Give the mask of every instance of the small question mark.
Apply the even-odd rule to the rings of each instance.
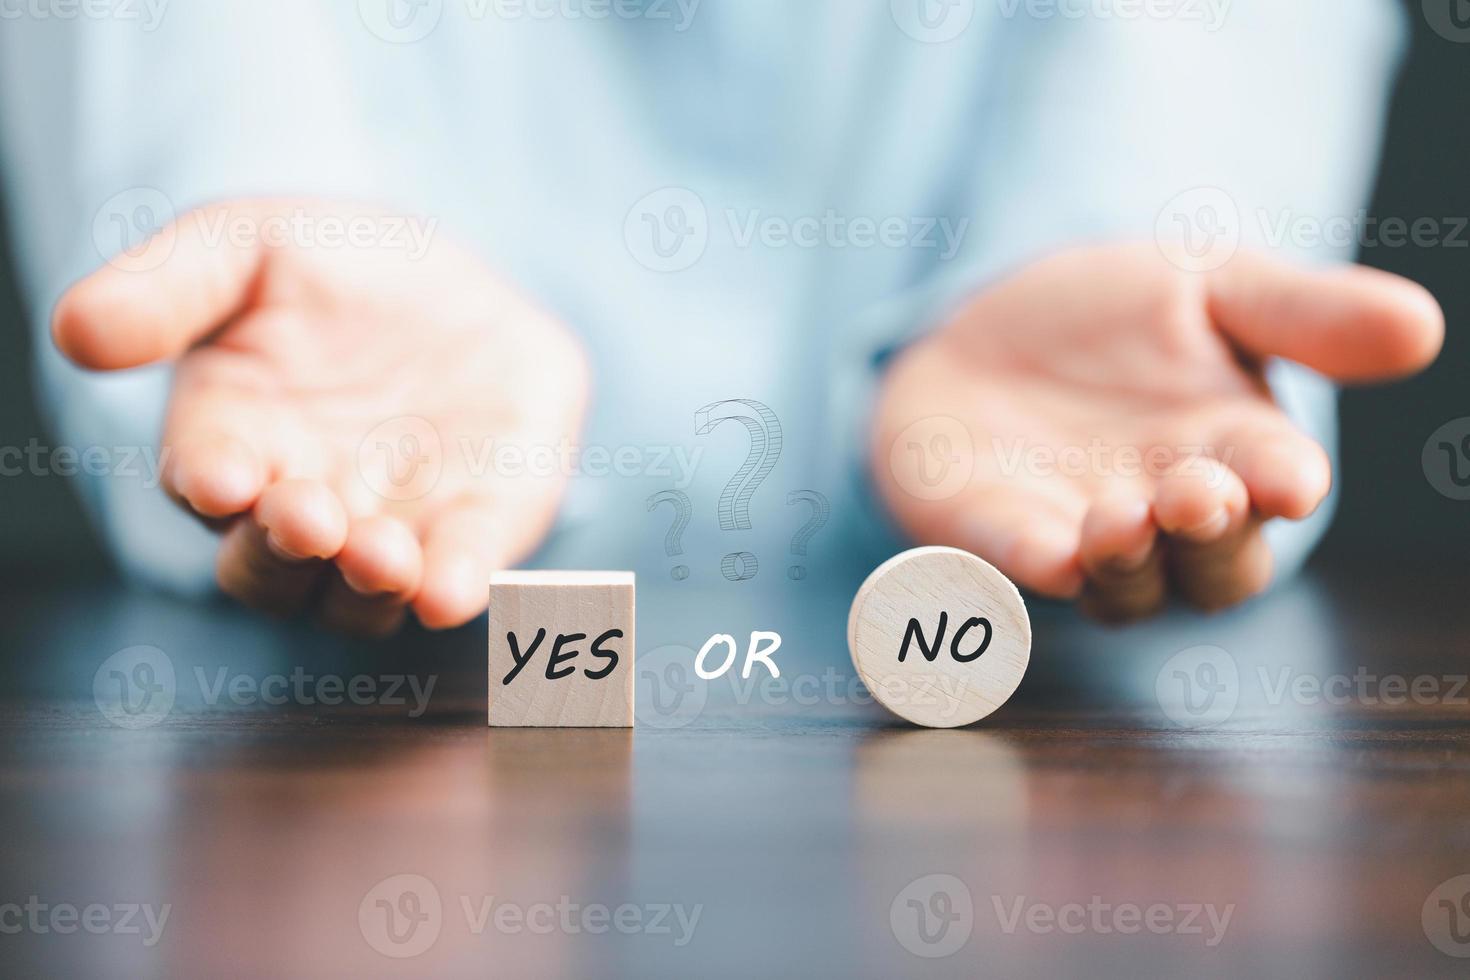
[[[810,504],[813,512],[811,517],[792,538],[791,547],[792,554],[803,557],[807,555],[807,546],[811,539],[823,528],[830,518],[830,505],[828,499],[820,492],[810,490],[790,491],[786,498],[788,506],[804,502]],[[788,577],[795,582],[806,578],[806,568],[801,565],[793,565],[788,568]]]
[[[696,434],[705,435],[723,422],[732,420],[743,423],[750,435],[751,447],[745,460],[721,492],[718,505],[719,526],[726,531],[750,529],[749,502],[758,488],[769,475],[781,455],[783,440],[779,418],[765,405],[755,400],[733,399],[712,403],[696,411]],[[722,574],[731,582],[746,581],[756,576],[759,567],[755,556],[747,552],[735,552],[725,556],[721,564]],[[755,414],[742,413],[735,406],[745,406]]]
[[[683,554],[681,537],[691,520],[692,506],[688,495],[679,490],[668,490],[651,495],[647,500],[647,511],[653,513],[661,503],[669,503],[674,507],[675,518],[665,538],[665,551],[667,556],[672,557]],[[671,572],[671,577],[678,582],[687,579],[690,571],[687,565],[676,565]]]

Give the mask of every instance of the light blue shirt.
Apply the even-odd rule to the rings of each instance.
[[[66,19],[0,4],[0,137],[12,234],[36,331],[40,381],[58,442],[81,447],[155,446],[169,385],[166,368],[95,377],[66,365],[43,338],[49,313],[65,285],[98,266],[159,197],[173,210],[244,194],[353,196],[424,216],[469,245],[584,336],[594,355],[597,390],[587,444],[638,458],[624,476],[578,475],[545,563],[624,567],[666,576],[665,537],[673,512],[645,508],[649,494],[678,486],[693,500],[693,520],[681,544],[695,577],[718,577],[720,555],[738,550],[760,555],[764,577],[780,577],[811,508],[786,503],[789,491],[819,490],[832,501],[832,521],[811,540],[809,564],[843,561],[893,546],[860,476],[877,354],[936,324],[949,307],[1007,270],[1068,243],[1150,239],[1172,198],[1195,187],[1222,189],[1238,211],[1242,241],[1324,262],[1350,259],[1352,247],[1272,242],[1279,215],[1352,216],[1367,200],[1403,24],[1390,0],[365,0],[355,3],[110,1]],[[210,582],[213,543],[142,476],[82,476],[87,505],[128,571],[186,589]],[[716,499],[747,453],[746,430],[729,424],[695,435],[695,410],[726,398],[766,403],[783,423],[783,455],[752,499],[750,531],[721,530]],[[1289,411],[1328,445],[1335,441],[1332,388],[1308,372],[1278,368],[1272,380]],[[1292,568],[1320,532],[1322,520],[1274,529],[1279,563]]]

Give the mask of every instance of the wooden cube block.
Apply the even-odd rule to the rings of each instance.
[[[497,727],[631,727],[633,723],[635,576],[632,572],[516,571],[493,574],[489,589],[489,725]]]

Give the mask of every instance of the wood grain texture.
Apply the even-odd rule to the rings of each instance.
[[[979,557],[954,548],[926,547],[907,551],[880,565],[861,586],[852,604],[848,624],[848,644],[855,668],[874,698],[902,718],[926,727],[949,728],[972,724],[996,711],[1016,691],[1027,669],[1031,644],[1030,622],[1021,595],[1006,577]]]
[[[525,571],[497,573],[491,580],[489,594],[489,724],[493,727],[631,727],[633,723],[635,580],[633,572]]]
[[[1181,610],[1125,629],[1098,628],[1053,605],[1032,606],[1034,653],[1023,687],[988,721],[964,730],[917,729],[862,697],[839,647],[859,575],[845,591],[780,587],[749,616],[783,632],[782,680],[838,673],[837,697],[763,697],[758,686],[717,685],[693,722],[677,729],[485,729],[484,629],[405,633],[379,646],[269,623],[249,611],[116,586],[0,590],[0,836],[0,901],[173,903],[162,941],[148,948],[140,935],[23,932],[0,939],[5,976],[485,977],[631,976],[963,976],[1464,978],[1466,959],[1447,956],[1427,937],[1422,912],[1431,895],[1470,869],[1470,687],[1466,687],[1470,568],[1401,556],[1391,563],[1336,555],[1232,614],[1204,617]],[[1223,942],[1207,948],[1201,935],[1067,933],[1003,929],[993,896],[1008,917],[1013,902],[1208,903],[1236,908]],[[508,903],[704,903],[693,941],[679,948],[670,935],[575,932],[471,931],[461,900],[478,912],[487,895]],[[107,722],[92,697],[94,671],[118,647],[142,642],[168,652],[178,677],[178,700],[162,723],[136,731]],[[1155,680],[1174,652],[1204,642],[1232,652],[1243,689],[1237,713],[1218,728],[1183,729],[1160,709]],[[392,961],[367,944],[356,919],[360,901],[382,879],[410,872],[431,880],[444,902],[439,940],[420,957]],[[974,934],[951,958],[921,960],[891,931],[891,903],[916,877],[952,873],[973,891]],[[199,687],[224,667],[230,676],[402,677],[437,681],[422,715],[406,683],[393,691],[408,703],[352,703],[243,704]],[[736,589],[664,581],[639,583],[639,632],[649,646],[708,635],[715,607],[726,631],[750,627],[730,614]],[[1292,675],[1437,678],[1441,700],[1299,700],[1273,698],[1281,669]]]

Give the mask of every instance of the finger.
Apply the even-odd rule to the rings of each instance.
[[[1249,516],[1249,496],[1239,475],[1218,460],[1203,456],[1191,456],[1180,461],[1157,482],[1153,507],[1154,520],[1160,530],[1173,539],[1203,544],[1219,540],[1240,526]]]
[[[158,261],[133,270],[110,262],[72,286],[60,299],[52,320],[53,339],[63,354],[82,366],[102,370],[124,369],[174,357],[214,330],[245,306],[266,253],[257,241],[247,245],[233,244],[227,238],[211,241],[207,229],[218,227],[221,216],[255,215],[261,204],[218,204],[182,216],[152,239],[149,248],[160,249]]]
[[[1247,518],[1221,537],[1207,543],[1199,543],[1186,540],[1172,540],[1169,544],[1168,562],[1171,582],[1180,596],[1199,608],[1213,611],[1230,607],[1264,591],[1270,583],[1272,568],[1272,555],[1262,532],[1263,520],[1252,516]]]
[[[379,515],[360,519],[352,523],[346,543],[336,558],[336,570],[328,578],[321,602],[320,618],[324,625],[343,633],[373,637],[386,636],[396,631],[405,619],[408,603],[418,590],[422,575],[422,554],[419,542],[407,525],[391,517]]]
[[[395,518],[383,515],[360,518],[352,523],[344,546],[335,559],[346,586],[361,596],[390,598],[405,601],[412,599],[419,589],[423,568],[422,546],[409,527]]]
[[[251,510],[266,487],[282,474],[280,445],[285,429],[267,401],[224,388],[193,371],[189,361],[177,368],[162,442],[168,455],[163,482],[164,489],[178,502],[206,519],[226,517]]]
[[[206,519],[217,519],[244,513],[253,507],[267,484],[268,470],[260,454],[247,442],[223,432],[191,434],[183,443],[164,442],[168,457],[164,467],[162,481],[165,491],[180,505]]]
[[[288,480],[272,485],[262,494],[251,516],[237,521],[224,535],[217,561],[217,578],[223,591],[247,605],[283,615],[294,614],[304,608],[316,592],[326,568],[324,561],[338,555],[347,537],[347,517],[335,495],[322,484],[305,480]]]
[[[1249,496],[1252,508],[1259,516],[1301,520],[1315,511],[1330,491],[1332,479],[1331,462],[1322,446],[1298,429],[1285,416],[1273,411],[1269,416],[1235,423],[1214,440],[1216,454],[1241,477]]]
[[[319,621],[327,628],[350,635],[377,638],[391,635],[401,627],[407,615],[407,600],[400,595],[390,594],[367,595],[349,584],[340,569],[328,572],[320,603]]]
[[[958,545],[986,559],[1020,585],[1055,599],[1076,597],[1084,581],[1079,555],[1081,514],[1039,494],[1014,487],[996,486],[987,488],[967,502],[966,515],[957,528]]]
[[[254,521],[265,533],[265,541],[272,554],[286,561],[335,558],[346,544],[348,533],[348,518],[340,499],[325,485],[314,480],[292,479],[275,483],[264,491],[254,510]]]
[[[1259,359],[1278,356],[1294,360],[1340,381],[1370,381],[1391,379],[1416,372],[1434,361],[1444,341],[1444,315],[1436,300],[1422,287],[1402,277],[1359,266],[1314,269],[1298,268],[1262,256],[1242,253],[1209,279],[1209,310],[1220,331],[1248,354]]]
[[[268,531],[249,517],[236,520],[223,535],[216,563],[216,578],[223,592],[250,607],[283,616],[300,613],[313,599],[328,565],[320,560],[299,560],[282,557],[268,542]]]
[[[1163,558],[1149,500],[1141,496],[1116,494],[1094,502],[1083,522],[1080,552],[1082,566],[1086,575],[1081,604],[1086,613],[1104,621],[1120,622],[1141,618],[1157,611],[1165,602],[1166,588]]]
[[[470,502],[453,507],[436,517],[423,534],[423,578],[412,606],[420,621],[429,629],[446,629],[464,624],[485,610],[488,603],[489,578],[492,572],[507,565],[513,557],[510,548],[512,516],[498,514],[489,502]]]

